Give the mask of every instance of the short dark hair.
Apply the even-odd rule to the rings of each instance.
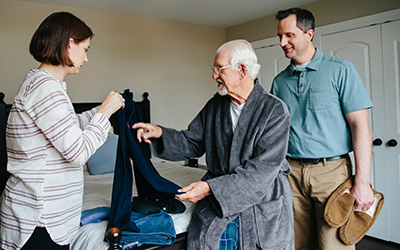
[[[74,43],[79,43],[88,38],[92,38],[94,35],[90,28],[81,20],[72,14],[67,12],[57,12],[50,15],[43,21],[35,32],[31,40],[29,50],[32,56],[38,61],[42,63],[48,63],[56,66],[60,65],[65,66],[74,66],[68,55],[67,51],[70,38],[74,39]]]
[[[279,21],[286,18],[290,15],[292,14],[296,15],[297,23],[296,21],[296,26],[304,32],[306,33],[309,29],[315,30],[315,19],[312,13],[309,11],[305,9],[297,8],[290,8],[292,9],[282,10],[278,11],[275,17]]]

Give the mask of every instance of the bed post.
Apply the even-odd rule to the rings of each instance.
[[[3,191],[7,181],[10,175],[7,170],[7,161],[6,140],[6,135],[5,137],[6,130],[7,116],[8,118],[7,110],[7,106],[5,102],[4,101],[5,94],[2,92],[0,92],[0,195],[1,195]]]
[[[122,250],[122,248],[119,243],[122,236],[121,233],[120,229],[116,228],[117,227],[113,227],[109,229],[106,235],[107,238],[109,242],[110,246],[108,249],[109,250]]]
[[[140,105],[140,110],[143,121],[143,122],[148,123],[152,122],[151,121],[150,116],[150,102],[148,98],[149,94],[148,92],[144,92],[142,95],[142,100],[140,103],[143,105]],[[151,150],[150,145],[145,143],[146,153],[147,151],[148,157],[152,158],[151,157]]]
[[[150,101],[148,100],[148,96],[149,96],[148,92],[144,92],[142,96],[143,98],[142,102],[144,107],[144,111],[142,115],[143,121],[147,123],[150,123]]]

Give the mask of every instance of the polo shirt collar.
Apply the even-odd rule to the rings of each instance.
[[[316,50],[315,54],[311,61],[310,62],[306,67],[307,69],[317,71],[322,60],[323,56],[324,55],[322,51],[321,51],[317,48],[315,48]],[[289,66],[289,73],[291,77],[296,70],[296,67],[292,59],[291,62]]]

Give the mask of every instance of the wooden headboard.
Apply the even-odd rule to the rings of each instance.
[[[152,122],[150,120],[150,102],[148,98],[149,94],[145,91],[142,96],[142,101],[135,101],[138,105],[144,122],[148,123]],[[84,111],[88,110],[101,104],[101,102],[94,102],[92,103],[73,103],[74,108],[76,113],[81,113]]]
[[[6,124],[8,115],[11,105],[6,105],[4,101],[4,97],[5,97],[4,93],[0,92],[0,194],[1,194],[5,186],[5,184],[10,174],[6,171],[7,157],[5,140],[5,136]]]
[[[140,111],[143,119],[143,121],[148,123],[151,122],[150,117],[150,102],[148,98],[149,95],[148,92],[144,92],[142,96],[142,101],[136,101],[136,102],[139,106]],[[101,104],[101,102],[83,102],[81,103],[73,103],[73,107],[74,107],[76,113],[81,113],[88,110]],[[7,104],[4,102],[5,94],[2,92],[0,92],[0,104],[4,104],[5,106],[5,110],[7,118],[8,116],[12,106],[12,104]]]

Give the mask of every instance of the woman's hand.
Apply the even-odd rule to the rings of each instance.
[[[106,97],[103,101],[100,107],[97,112],[102,114],[106,116],[109,119],[111,115],[121,108],[123,109],[125,106],[125,100],[120,93],[113,91],[111,91]]]

